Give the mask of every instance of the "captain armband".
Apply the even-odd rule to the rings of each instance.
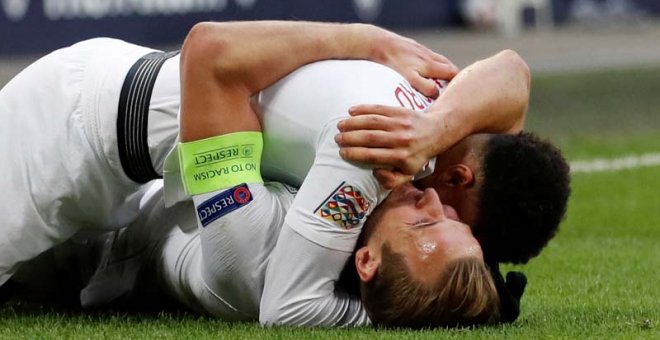
[[[263,183],[260,172],[260,164],[263,147],[262,132],[238,132],[220,136],[179,144],[178,153],[182,179],[187,194],[196,195],[219,190],[235,186],[241,183]]]

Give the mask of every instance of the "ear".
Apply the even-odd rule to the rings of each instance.
[[[471,168],[464,164],[455,164],[450,167],[444,171],[442,179],[444,183],[451,187],[458,187],[469,188],[473,186],[475,182],[475,175]]]
[[[366,245],[356,251],[355,260],[355,264],[357,272],[362,282],[368,282],[372,280],[377,272],[380,262],[378,258],[374,256],[374,255]]]

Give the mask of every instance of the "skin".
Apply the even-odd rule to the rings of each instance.
[[[409,181],[426,163],[428,159],[436,157],[436,167],[433,175],[415,183],[419,188],[435,188],[443,202],[455,207],[462,221],[473,226],[477,220],[478,188],[481,166],[481,152],[490,134],[505,133],[519,133],[523,128],[529,99],[530,85],[530,75],[528,67],[519,55],[512,51],[506,50],[493,56],[477,62],[467,67],[458,74],[426,113],[399,108],[376,105],[361,105],[351,108],[351,117],[338,123],[339,133],[334,140],[340,145],[340,154],[344,159],[376,165],[382,168],[374,170],[374,174],[384,187],[391,188]]]
[[[528,66],[516,52],[505,50],[493,56],[477,62],[465,68],[450,82],[448,86],[426,113],[411,110],[399,107],[390,107],[379,105],[358,105],[349,111],[351,117],[338,123],[339,133],[335,139],[340,146],[340,156],[347,160],[375,165],[381,168],[375,171],[375,175],[385,187],[392,188],[399,184],[409,181],[413,175],[419,172],[429,159],[435,157],[441,159],[446,151],[470,135],[481,133],[517,133],[523,129],[530,94],[530,75]]]
[[[483,254],[477,240],[472,234],[469,226],[459,221],[456,211],[450,206],[442,204],[436,191],[429,188],[422,191],[408,183],[396,187],[370,219],[376,219],[375,223],[369,224],[374,230],[364,231],[369,234],[363,246],[356,251],[356,266],[360,279],[365,282],[372,280],[382,262],[382,246],[386,242],[394,252],[402,255],[414,276],[423,283],[432,284],[444,268],[447,262],[457,258],[475,257],[483,261]]]
[[[475,225],[478,217],[478,205],[480,184],[483,180],[482,165],[482,151],[491,134],[475,134],[467,137],[443,153],[442,157],[437,157],[435,171],[431,175],[414,182],[415,186],[419,188],[432,188],[437,192],[442,202],[455,208],[462,221],[469,225]]]

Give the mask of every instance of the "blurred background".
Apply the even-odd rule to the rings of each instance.
[[[656,64],[660,58],[660,47],[653,43],[660,38],[660,1],[654,0],[337,0],[330,1],[286,0],[0,0],[0,56],[3,62],[0,81],[12,75],[40,54],[88,38],[100,36],[115,37],[139,44],[176,49],[191,26],[198,21],[211,20],[219,21],[232,20],[275,19],[374,23],[408,35],[453,59],[460,66],[504,48],[514,48],[526,58],[535,71],[548,71]]]
[[[660,1],[649,0],[331,0],[310,1],[306,0],[0,0],[0,85],[4,83],[21,69],[44,53],[90,37],[108,36],[163,49],[177,49],[191,26],[200,21],[275,19],[373,23],[410,36],[452,59],[460,67],[504,48],[515,48],[528,62],[534,72],[616,68],[660,64],[660,26]]]

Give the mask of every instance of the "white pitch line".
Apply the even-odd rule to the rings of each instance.
[[[630,155],[622,157],[608,159],[600,158],[589,160],[570,162],[571,172],[574,173],[587,173],[611,171],[617,171],[629,169],[633,169],[643,167],[656,166],[660,165],[660,153],[646,153],[648,154],[636,155]]]

